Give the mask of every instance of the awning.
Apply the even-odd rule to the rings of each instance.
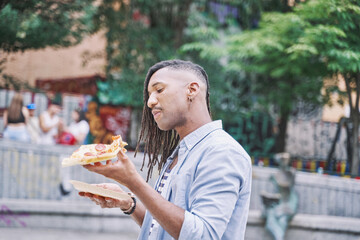
[[[97,87],[96,82],[99,81],[105,81],[105,77],[98,75],[93,75],[91,76],[78,77],[64,78],[60,78],[38,79],[36,81],[36,87],[45,91],[65,93],[83,94],[90,95],[96,95],[97,91]]]

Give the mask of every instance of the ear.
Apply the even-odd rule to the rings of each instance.
[[[187,94],[188,96],[195,97],[200,91],[200,87],[198,83],[196,82],[192,82],[188,85]]]

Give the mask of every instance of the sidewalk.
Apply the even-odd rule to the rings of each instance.
[[[78,240],[82,239],[91,240],[136,240],[138,236],[133,233],[126,234],[120,233],[110,233],[108,232],[104,233],[84,231],[61,230],[59,229],[45,229],[23,228],[17,227],[19,228],[0,228],[0,240],[40,240],[44,239],[49,240]]]

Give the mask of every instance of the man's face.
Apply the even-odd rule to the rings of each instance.
[[[188,111],[187,92],[187,88],[188,84],[194,76],[191,74],[182,70],[174,70],[166,68],[162,68],[153,74],[149,81],[148,88],[149,98],[146,105],[151,109],[155,121],[160,129],[165,131],[186,125]]]
[[[51,113],[52,113],[56,115],[60,113],[61,111],[61,107],[59,105],[51,104],[49,109]]]
[[[36,116],[35,115],[35,110],[33,109],[29,109],[29,113],[30,117]]]
[[[78,112],[76,111],[72,111],[71,115],[73,120],[76,122],[79,122],[80,116]]]

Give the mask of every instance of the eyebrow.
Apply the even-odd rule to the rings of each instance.
[[[164,82],[158,81],[156,82],[151,85],[149,85],[147,90],[148,90],[149,93],[149,87],[153,88],[160,84],[166,84]]]
[[[152,84],[151,87],[154,87],[162,83],[163,82],[156,82]]]

